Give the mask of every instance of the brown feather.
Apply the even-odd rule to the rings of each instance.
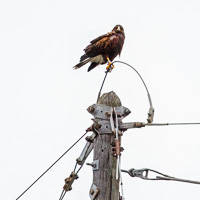
[[[122,26],[120,25],[116,25],[111,32],[108,33],[100,36],[90,42],[90,44],[84,49],[85,53],[85,54],[81,56],[80,60],[81,62],[73,68],[75,68],[75,69],[79,68],[85,64],[89,62],[87,58],[91,58],[91,61],[92,63],[88,69],[88,71],[89,71],[95,67],[100,64],[105,64],[107,61],[107,56],[112,62],[116,56],[121,54],[121,51],[124,43],[125,37],[124,30]],[[98,60],[100,59],[95,60],[97,56],[101,56],[102,59]]]
[[[91,58],[88,59],[79,63],[73,67],[73,69],[77,69],[88,63],[91,59]]]

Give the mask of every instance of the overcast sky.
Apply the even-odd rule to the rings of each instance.
[[[149,88],[155,110],[154,122],[200,122],[200,56],[200,2],[196,0],[158,0],[108,1],[104,0],[98,1],[63,1],[36,0],[32,1],[18,0],[0,1],[0,131],[1,135],[0,144],[0,193],[1,199],[8,200],[14,199],[29,185],[77,139],[81,136],[90,125],[92,116],[86,111],[87,107],[95,103],[100,85],[104,76],[105,66],[100,66],[87,74],[87,66],[75,71],[71,68],[78,62],[84,48],[91,40],[100,35],[109,32],[117,24],[123,25],[126,36],[125,42],[120,59],[134,66],[141,73]],[[149,167],[173,176],[200,181],[200,126],[196,126],[147,127],[127,131],[124,135],[122,145],[125,149],[122,155],[122,169]],[[120,98],[123,105],[129,108],[132,112],[124,121],[146,121],[149,106],[146,92],[137,75],[130,69],[117,63],[115,68],[108,77],[103,92],[115,91]],[[200,185],[172,182],[150,182],[132,178],[124,173],[123,178],[125,199],[130,200],[134,199],[141,200],[151,199],[158,200],[178,199],[185,200],[200,200]],[[76,160],[85,144],[84,139],[31,189],[20,199],[29,200],[43,199],[54,200],[58,199],[65,179],[73,169]],[[88,191],[92,183],[92,172],[91,167],[85,166],[79,174],[80,178],[74,183],[72,192],[67,193],[67,199],[89,199]],[[87,161],[92,162],[92,154]]]

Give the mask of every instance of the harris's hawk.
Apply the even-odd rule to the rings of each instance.
[[[111,63],[117,55],[120,55],[124,42],[125,38],[124,30],[122,26],[120,25],[116,25],[111,32],[108,33],[98,37],[90,42],[90,44],[84,49],[85,53],[85,54],[81,56],[80,61],[80,63],[75,66],[74,65],[74,69],[77,69],[81,67],[89,62],[91,62],[91,63],[88,69],[88,72],[96,67],[97,65],[102,64],[108,63],[107,69],[113,68],[113,66],[111,66]]]

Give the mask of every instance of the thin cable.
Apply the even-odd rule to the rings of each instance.
[[[78,162],[76,162],[73,172],[75,173],[75,171],[77,167]]]
[[[151,180],[156,181],[161,180],[176,181],[189,183],[196,184],[200,184],[200,181],[196,181],[184,179],[173,177],[162,173],[155,170],[154,170],[147,168],[139,169],[137,170],[133,168],[127,171],[128,170],[120,170],[123,172],[128,173],[131,177],[135,177],[140,178],[144,180]],[[155,176],[155,178],[150,178],[149,176],[149,172],[153,172],[153,173],[161,175],[162,176]]]
[[[121,187],[121,192],[122,200],[124,200],[124,196],[123,185],[122,175],[121,170],[121,155],[120,157],[119,160],[120,158],[119,162],[119,166],[120,180],[120,187],[121,185],[120,189]]]
[[[109,71],[109,68],[105,73],[105,75],[101,86],[98,94],[97,101],[97,103],[99,99],[101,94],[102,89],[104,84]]]
[[[59,199],[59,200],[63,200],[64,197],[67,191],[66,192],[63,188],[63,191]]]
[[[59,198],[59,200],[62,200],[63,198],[63,194],[65,190],[63,189],[61,194]]]
[[[120,63],[128,66],[136,72],[140,78],[146,90],[150,106],[148,113],[148,117],[147,119],[148,123],[152,123],[153,122],[154,114],[154,110],[150,94],[146,84],[144,81],[144,80],[140,74],[134,67],[127,63],[122,61],[115,61],[110,64],[114,66],[113,64],[116,63]],[[104,83],[108,73],[110,71],[109,69],[104,73],[106,73],[104,78],[100,89],[98,94],[97,103],[98,101],[98,100],[100,97],[102,89],[104,85]]]
[[[81,169],[83,166],[82,164],[78,170],[77,170],[76,174],[78,174],[78,173]]]
[[[194,123],[158,123],[148,124],[148,123],[144,126],[162,126],[175,125],[200,125],[200,122],[196,122]]]
[[[171,177],[162,177],[158,176],[157,175],[156,180],[162,180],[175,181],[189,183],[196,184],[200,184],[200,181],[196,181],[184,179],[177,178]]]
[[[76,162],[73,172],[77,175],[78,175],[79,171],[80,171],[84,164],[84,161],[83,163],[79,168],[77,171],[78,172],[75,172],[78,164],[78,162]],[[63,200],[64,196],[65,196],[67,191],[63,189],[61,194],[59,198],[59,200]],[[90,142],[90,144],[87,148],[85,154],[86,155],[89,148],[91,144]]]
[[[143,83],[143,85],[144,85],[147,92],[148,97],[149,101],[150,107],[153,107],[151,97],[148,89],[147,86],[139,72],[132,66],[129,64],[125,62],[121,61],[115,61],[111,64],[117,63],[121,63],[126,65],[133,69],[138,75]]]
[[[50,170],[61,158],[65,155],[79,142],[87,133],[87,130],[86,133],[83,134],[76,142],[63,153],[53,164],[40,175],[27,189],[19,195],[16,199],[17,200],[23,196],[36,182]]]

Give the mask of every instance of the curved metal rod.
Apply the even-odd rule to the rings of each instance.
[[[112,63],[112,64],[117,63],[121,63],[126,65],[133,69],[138,75],[143,83],[144,86],[147,92],[148,97],[149,101],[150,107],[153,107],[151,97],[148,89],[147,86],[139,72],[132,66],[129,64],[125,62],[121,61],[115,61],[113,62]]]
[[[98,94],[97,101],[98,103],[98,100],[100,97],[102,89],[106,79],[107,75],[109,71],[109,68],[105,73],[105,75],[101,86]]]
[[[140,74],[134,67],[127,63],[122,61],[115,61],[113,62],[112,63],[112,64],[116,63],[120,63],[125,65],[129,67],[135,71],[138,75],[142,82],[146,90],[149,102],[150,108],[149,108],[147,121],[150,125],[153,121],[154,115],[154,110],[151,97],[148,89],[146,84],[144,80]]]
[[[147,122],[150,124],[153,122],[154,114],[154,110],[150,94],[146,84],[143,79],[139,72],[132,66],[129,64],[125,62],[121,61],[115,61],[110,64],[113,65],[115,63],[119,63],[129,66],[131,68],[137,73],[141,80],[146,90],[149,102],[150,107],[149,109]],[[97,101],[98,102],[99,97],[100,99],[101,92],[105,82],[107,75],[110,70],[111,69],[106,69],[108,70],[104,73],[106,73],[103,80],[101,87],[98,94]]]

